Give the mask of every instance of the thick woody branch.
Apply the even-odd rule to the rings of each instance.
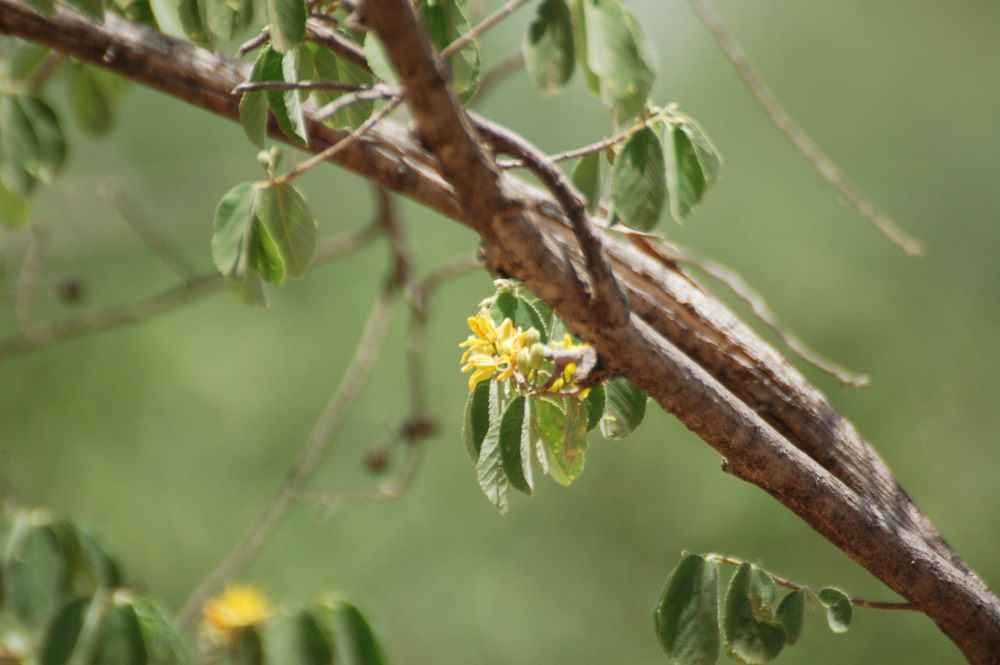
[[[497,170],[463,113],[451,117],[456,105],[440,63],[420,43],[420,49],[390,54],[409,93],[420,80],[433,92],[422,100],[407,98],[424,142],[418,144],[400,125],[384,121],[337,154],[332,161],[476,229],[482,234],[491,266],[523,281],[558,312],[572,330],[596,347],[603,367],[628,377],[724,456],[726,470],[765,489],[828,539],[935,620],[973,664],[1000,663],[1000,604],[984,583],[961,562],[893,478],[886,465],[846,419],[773,348],[677,267],[609,237],[600,238],[610,267],[628,299],[630,311],[624,326],[605,326],[582,283],[590,271],[574,229],[559,202],[545,192]],[[103,27],[61,7],[51,19],[34,14],[21,0],[0,0],[0,30],[52,45],[66,53],[119,72],[139,82],[235,120],[238,100],[231,90],[247,78],[249,67],[110,15]],[[378,30],[388,30],[394,19],[380,14],[383,10],[413,16],[406,0],[367,0]],[[318,153],[344,136],[309,116],[310,152]],[[406,30],[422,34],[418,24],[407,18]],[[400,43],[415,44],[402,30]],[[271,136],[282,138],[275,126]]]

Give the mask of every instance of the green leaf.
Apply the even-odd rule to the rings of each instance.
[[[101,23],[104,23],[104,0],[66,0],[66,4],[79,10],[83,13]]]
[[[302,609],[289,616],[282,616],[268,628],[264,637],[265,652],[269,663],[279,663],[283,665],[329,665],[334,662],[333,638],[323,626],[322,628],[311,612],[306,609]]]
[[[786,635],[786,641],[789,646],[795,645],[801,636],[805,624],[807,604],[807,593],[802,589],[788,592],[778,606],[776,614]]]
[[[274,284],[282,284],[286,275],[286,265],[279,248],[268,228],[258,218],[253,221],[250,240],[248,261],[251,268],[267,282]]]
[[[591,153],[578,159],[571,172],[571,180],[574,186],[583,194],[587,201],[587,207],[588,213],[593,214],[597,210],[600,200],[601,192],[600,163],[601,153]]]
[[[300,91],[266,90],[264,94],[279,126],[286,135],[303,143],[307,142],[307,135]],[[293,82],[298,80],[298,66],[301,53],[298,49],[283,55],[269,45],[261,50],[251,75],[251,81],[274,81]],[[252,142],[261,136],[263,130],[255,123],[252,133],[244,129]],[[255,117],[256,122],[261,122]]]
[[[438,49],[442,50],[471,29],[463,4],[457,0],[423,0],[422,5],[422,15],[424,26],[432,42]],[[482,71],[482,66],[479,47],[477,41],[471,41],[448,60],[451,70],[453,87],[461,103],[468,103],[474,96],[479,84]]]
[[[604,413],[606,400],[606,393],[603,384],[599,384],[592,387],[586,398],[586,402],[588,406],[588,413],[587,432],[591,431],[600,423]]]
[[[9,58],[8,64],[10,77],[19,81],[24,81],[30,78],[46,60],[51,53],[51,49],[48,45],[26,41],[15,41],[16,48]],[[30,2],[28,3],[41,13],[48,15],[52,15],[52,9],[46,11],[41,7],[46,5],[51,7],[55,4],[50,0],[38,0],[37,4]]]
[[[586,436],[588,416],[587,410],[578,398],[559,400],[543,397],[537,399],[531,409],[533,427],[532,434],[541,441],[549,473],[556,482],[563,485],[568,485],[582,473],[585,461],[585,453],[589,443]]]
[[[234,39],[246,31],[253,22],[254,12],[254,3],[250,0],[204,0],[206,24],[210,30],[224,40]]]
[[[149,599],[142,597],[137,597],[132,600],[132,606],[140,624],[143,637],[149,656],[149,665],[189,665],[192,659],[185,642],[177,628],[160,607]]]
[[[244,92],[239,103],[239,112],[240,122],[244,132],[251,144],[261,149],[266,148],[267,128],[267,112],[268,104],[266,92],[262,90]]]
[[[597,81],[600,98],[614,110],[617,122],[621,124],[636,115],[644,109],[655,76],[648,47],[637,22],[620,0],[578,0],[580,10],[576,16],[583,27],[580,32],[585,40],[583,50],[586,68]]]
[[[718,563],[697,555],[687,555],[671,572],[665,584],[654,612],[654,620],[657,637],[662,648],[677,665],[709,665],[717,661],[720,645],[718,595]]]
[[[214,229],[211,244],[213,261],[231,289],[244,304],[258,306],[267,306],[259,276],[250,268],[255,226],[258,222],[257,213],[259,189],[256,184],[247,182],[237,185],[224,195],[218,204],[214,220]]]
[[[606,439],[620,439],[627,436],[638,427],[644,416],[646,407],[647,397],[643,391],[625,378],[619,377],[605,382],[605,403],[603,415],[600,422],[601,433]]]
[[[3,595],[6,605],[20,621],[31,627],[42,627],[66,599],[70,580],[71,562],[62,548],[57,535],[50,527],[50,517],[41,511],[22,511],[16,516],[4,557],[3,568]]]
[[[499,443],[502,468],[507,479],[512,487],[528,495],[532,494],[532,485],[530,471],[530,461],[527,449],[527,436],[526,431],[529,425],[525,418],[526,398],[519,395],[508,404],[501,419],[499,430]]]
[[[723,624],[727,652],[731,657],[744,663],[753,664],[768,662],[779,654],[785,643],[785,633],[780,623],[771,616],[774,589],[773,579],[765,572],[748,563],[742,563],[731,580],[726,596]]]
[[[285,270],[289,276],[299,279],[303,277],[314,256],[316,240],[316,222],[309,212],[301,192],[292,184],[272,185],[262,186],[260,193],[257,214],[275,244]]]
[[[667,154],[666,165],[667,181],[672,215],[679,223],[701,201],[711,185],[717,180],[721,171],[721,160],[715,147],[697,124],[685,116],[678,122],[672,122],[667,133]]]
[[[77,122],[84,131],[96,135],[102,135],[110,129],[123,92],[123,80],[117,75],[90,65],[68,63],[64,75],[67,83],[70,108]]]
[[[545,0],[539,6],[535,17],[525,33],[522,43],[522,49],[527,69],[536,88],[545,95],[551,95],[561,90],[571,77],[574,67],[574,48],[571,13],[565,0]]]
[[[503,292],[498,295],[491,310],[496,319],[501,321],[506,318],[510,318],[514,326],[526,330],[532,327],[539,331],[541,343],[547,343],[549,338],[544,314],[540,310],[541,301],[536,298],[529,298],[530,293],[526,289],[519,288]]]
[[[663,145],[657,132],[648,125],[631,135],[616,156],[612,171],[611,194],[616,213],[626,225],[638,230],[647,231],[655,226],[661,214],[667,195],[667,176],[664,159]]]
[[[30,119],[21,105],[19,98],[3,94],[0,98],[0,155],[2,162],[0,169],[0,177],[6,187],[16,195],[23,196],[31,192],[37,181],[36,174],[39,170],[40,154],[39,143]]]
[[[261,637],[256,627],[252,625],[240,628],[237,632],[233,644],[229,646],[230,661],[231,665],[266,665],[265,654]]]
[[[477,479],[482,490],[500,513],[505,513],[508,509],[508,491],[509,483],[503,469],[500,441],[500,418],[491,417],[490,426],[483,440],[477,465]]]
[[[334,662],[346,665],[385,665],[386,661],[383,651],[368,621],[358,608],[351,604],[341,600],[333,606],[333,611],[335,622],[335,645],[336,655]]]
[[[463,429],[463,436],[470,456],[474,462],[478,460],[482,444],[488,430],[490,421],[489,414],[489,406],[491,386],[496,386],[494,381],[480,381],[475,386],[468,398]]]
[[[28,217],[30,210],[30,202],[27,198],[16,195],[9,191],[1,180],[0,182],[0,220],[6,228],[15,228],[24,222]]]
[[[179,0],[178,13],[181,25],[186,36],[194,43],[205,48],[212,48],[214,41],[212,33],[208,30],[206,15],[206,0]]]
[[[329,81],[362,86],[371,86],[376,80],[373,75],[349,60],[339,57],[331,51],[311,42],[309,46],[312,52],[317,80]],[[374,112],[375,104],[371,101],[353,103],[335,114],[327,121],[332,127],[357,129]],[[330,90],[318,90],[313,93],[321,106],[329,103],[346,93],[342,91]]]
[[[366,59],[374,75],[380,80],[389,85],[395,86],[399,84],[399,79],[383,44],[374,31],[368,31],[366,34],[363,47]]]
[[[26,0],[28,5],[40,13],[46,16],[52,16],[54,13],[54,0]]]
[[[285,53],[296,47],[305,35],[307,13],[305,0],[265,0],[265,6],[270,27],[271,39],[274,49],[281,53]]]
[[[818,600],[825,610],[827,622],[831,631],[838,634],[846,632],[849,628],[853,613],[853,606],[849,594],[835,587],[823,587],[818,593]]]
[[[65,164],[66,156],[66,141],[57,116],[51,107],[41,98],[33,96],[25,96],[20,98],[20,104],[32,125],[37,142],[38,150],[37,170],[35,174],[42,182],[50,183]]]
[[[105,615],[100,629],[96,636],[90,662],[106,665],[146,665],[148,656],[139,620],[130,602],[126,599],[116,597],[112,601]]]
[[[82,628],[85,615],[90,602],[90,598],[78,598],[70,601],[61,607],[47,627],[40,655],[40,665],[63,665],[68,662],[75,648]]]

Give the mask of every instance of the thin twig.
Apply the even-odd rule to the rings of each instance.
[[[755,315],[767,326],[793,351],[808,363],[835,378],[843,384],[860,388],[869,385],[869,376],[853,373],[817,353],[784,326],[759,293],[747,284],[736,271],[687,248],[682,248],[667,242],[657,235],[640,232],[623,227],[615,229],[626,235],[637,248],[668,267],[672,264],[683,263],[694,267],[727,286],[734,294],[751,307]]]
[[[36,226],[31,229],[25,252],[21,262],[14,294],[14,309],[18,327],[22,335],[30,338],[33,328],[31,324],[33,316],[33,308],[47,249],[47,236],[44,230]]]
[[[500,62],[493,66],[484,73],[473,97],[469,102],[469,106],[473,106],[481,102],[485,96],[510,76],[522,70],[526,64],[521,50],[517,49]]]
[[[874,609],[903,610],[917,610],[916,606],[911,602],[885,601],[874,601],[855,598],[848,596],[853,606]],[[767,571],[775,583],[786,588],[805,591],[815,596],[819,592],[812,588]],[[705,554],[704,558],[732,565],[739,566],[748,562],[738,557],[714,553]]]
[[[548,156],[549,161],[557,163],[573,159],[602,151],[617,145],[648,125],[648,120],[636,124],[609,138],[582,147],[553,154]],[[498,161],[499,166],[503,169],[525,168],[524,160],[516,159]]]
[[[132,303],[93,311],[43,324],[37,324],[0,340],[0,361],[9,357],[40,349],[64,341],[89,334],[143,321],[223,289],[226,283],[216,271],[195,278],[157,294]],[[334,236],[321,243],[316,252],[312,265],[316,265],[352,252],[366,244],[378,234],[378,226],[368,225],[363,228]]]
[[[353,104],[368,101],[393,98],[402,94],[400,89],[378,83],[376,86],[340,96],[320,108],[313,114],[313,118],[321,122],[326,120],[345,108]]]
[[[563,172],[550,161],[546,154],[523,138],[510,130],[469,111],[468,116],[477,130],[490,145],[498,151],[518,157],[550,190],[563,208],[570,221],[585,260],[592,282],[591,300],[602,308],[606,325],[613,327],[623,325],[628,319],[628,304],[605,258],[601,241],[587,213],[585,201]]]
[[[398,107],[404,98],[398,97],[389,102],[386,106],[374,113],[359,127],[324,150],[301,162],[294,169],[274,179],[275,186],[285,184],[322,163],[330,159],[340,151],[350,145],[377,123],[386,117]]]
[[[363,329],[353,356],[339,384],[315,423],[303,448],[281,487],[272,497],[267,506],[236,546],[199,585],[184,604],[176,617],[177,626],[183,629],[189,628],[197,617],[203,603],[224,584],[239,573],[256,556],[295,503],[295,495],[301,492],[331,445],[333,435],[348,413],[371,369],[388,328],[396,292],[387,288],[379,296],[374,304]]]
[[[307,39],[324,47],[345,58],[366,71],[371,72],[362,48],[343,35],[323,25],[317,21],[310,19],[307,23]]]
[[[264,28],[261,33],[241,44],[238,50],[238,52],[241,57],[263,46],[270,38],[269,28]]]
[[[806,158],[827,182],[853,207],[874,225],[879,232],[910,256],[920,256],[925,252],[922,243],[908,234],[866,197],[844,176],[836,165],[790,116],[751,64],[743,51],[729,33],[721,19],[704,0],[689,0],[694,11],[714,36],[723,52],[774,124]]]
[[[335,90],[351,92],[370,90],[369,86],[330,81],[307,81],[294,82],[280,81],[249,81],[237,85],[232,92],[234,94],[259,90]]]
[[[530,0],[510,0],[487,17],[468,32],[456,39],[443,50],[440,54],[442,58],[447,59],[478,38],[483,34]]]
[[[196,269],[191,264],[146,218],[121,188],[106,182],[99,187],[99,195],[116,207],[119,213],[145,244],[169,267],[180,277],[185,280],[190,280],[198,274]]]

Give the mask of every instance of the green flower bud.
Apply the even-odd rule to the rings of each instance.
[[[530,366],[529,353],[527,349],[521,349],[517,355],[516,360],[516,364],[519,371],[523,374],[527,374],[530,370]]]
[[[533,327],[528,329],[525,333],[525,346],[529,348],[540,342],[540,332]]]
[[[541,368],[544,362],[545,345],[536,342],[532,345],[528,354],[529,356],[527,361],[529,367],[533,370],[537,370]]]

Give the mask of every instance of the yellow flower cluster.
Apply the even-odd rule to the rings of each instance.
[[[504,380],[512,377],[516,364],[516,357],[524,346],[525,334],[520,328],[515,328],[509,318],[504,320],[498,328],[486,308],[482,308],[477,316],[468,318],[468,324],[473,333],[468,339],[460,344],[460,348],[466,348],[461,360],[463,364],[462,372],[472,371],[469,381],[469,391],[473,391],[477,383],[494,378]]]
[[[564,366],[562,374],[554,380],[548,390],[550,392],[558,392],[566,388],[577,390],[577,387],[573,383],[577,367],[575,363],[569,362]],[[553,344],[553,348],[560,348],[566,350],[577,348],[582,348],[588,346],[587,344],[574,344],[570,335],[567,332],[562,342]],[[585,398],[589,394],[590,388],[579,391],[578,397]]]
[[[242,585],[227,585],[223,591],[209,599],[203,606],[202,611],[205,625],[213,642],[220,643],[229,643],[239,629],[259,623],[273,616],[274,611],[267,597],[257,587]]]

